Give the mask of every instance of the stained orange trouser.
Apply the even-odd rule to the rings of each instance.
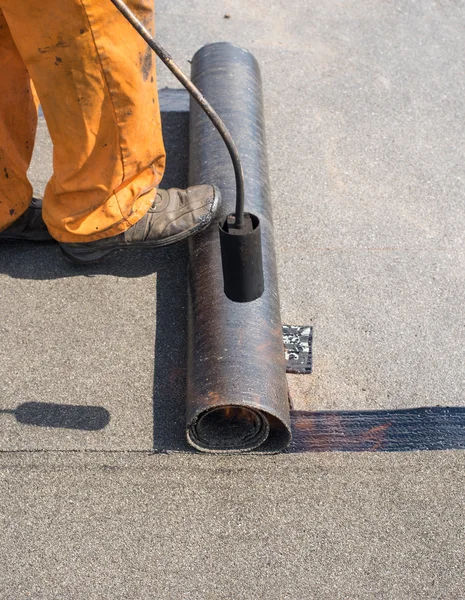
[[[137,222],[147,211],[153,201],[154,191],[164,172],[165,158],[155,77],[155,61],[151,50],[109,0],[0,0],[0,231],[7,227],[26,211],[33,194],[26,173],[31,159],[37,122],[37,103],[34,98],[34,86],[41,104],[53,144],[53,175],[46,188],[43,204],[43,217],[52,236],[61,242],[85,242],[116,235]],[[154,25],[153,0],[128,0],[127,4],[151,31]]]

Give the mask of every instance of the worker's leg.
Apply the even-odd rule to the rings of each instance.
[[[0,93],[0,231],[4,230],[26,211],[32,198],[32,188],[26,176],[32,154],[37,122],[37,109],[33,96],[29,74],[12,38],[7,23],[0,9],[0,75],[2,83]]]
[[[165,159],[155,78],[155,60],[150,49],[109,0],[1,0],[0,4],[13,38],[37,90],[54,146],[54,174],[46,189],[43,208],[43,216],[52,235],[61,242],[86,242],[113,236],[126,230],[140,219],[152,205],[155,189],[163,175]],[[129,0],[128,4],[149,29],[153,29],[153,0]]]

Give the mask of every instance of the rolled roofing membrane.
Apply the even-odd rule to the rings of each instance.
[[[205,232],[189,240],[188,386],[187,401],[187,438],[190,444],[199,450],[209,452],[279,451],[287,447],[291,439],[290,415],[279,301],[264,123],[261,81],[258,63],[251,53],[228,43],[216,43],[201,48],[192,60],[192,79],[225,122],[235,141],[242,159],[245,178],[245,209],[259,217],[261,223],[265,284],[265,291],[261,299],[248,303],[234,303],[224,295],[218,226],[214,225]],[[218,132],[195,102],[191,101],[190,124],[189,184],[214,184],[221,189],[222,205],[218,217],[222,219],[235,208],[235,179],[230,157]]]

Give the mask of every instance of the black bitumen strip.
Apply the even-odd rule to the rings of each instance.
[[[465,407],[433,407],[397,410],[363,411],[327,411],[323,412],[293,411],[291,417],[293,438],[289,451],[294,453],[311,452],[328,452],[341,451],[362,452],[367,451],[378,452],[465,449]]]

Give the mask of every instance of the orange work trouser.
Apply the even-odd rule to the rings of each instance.
[[[40,100],[53,144],[53,175],[46,188],[43,204],[43,217],[52,236],[61,242],[86,242],[115,235],[126,230],[145,214],[153,201],[154,190],[163,176],[165,160],[155,75],[155,57],[144,41],[109,0],[0,0],[0,231],[8,227],[28,208],[32,195],[32,188],[26,174],[31,159],[37,123],[37,104],[34,87]],[[153,0],[128,0],[128,4],[148,29],[154,31]]]

